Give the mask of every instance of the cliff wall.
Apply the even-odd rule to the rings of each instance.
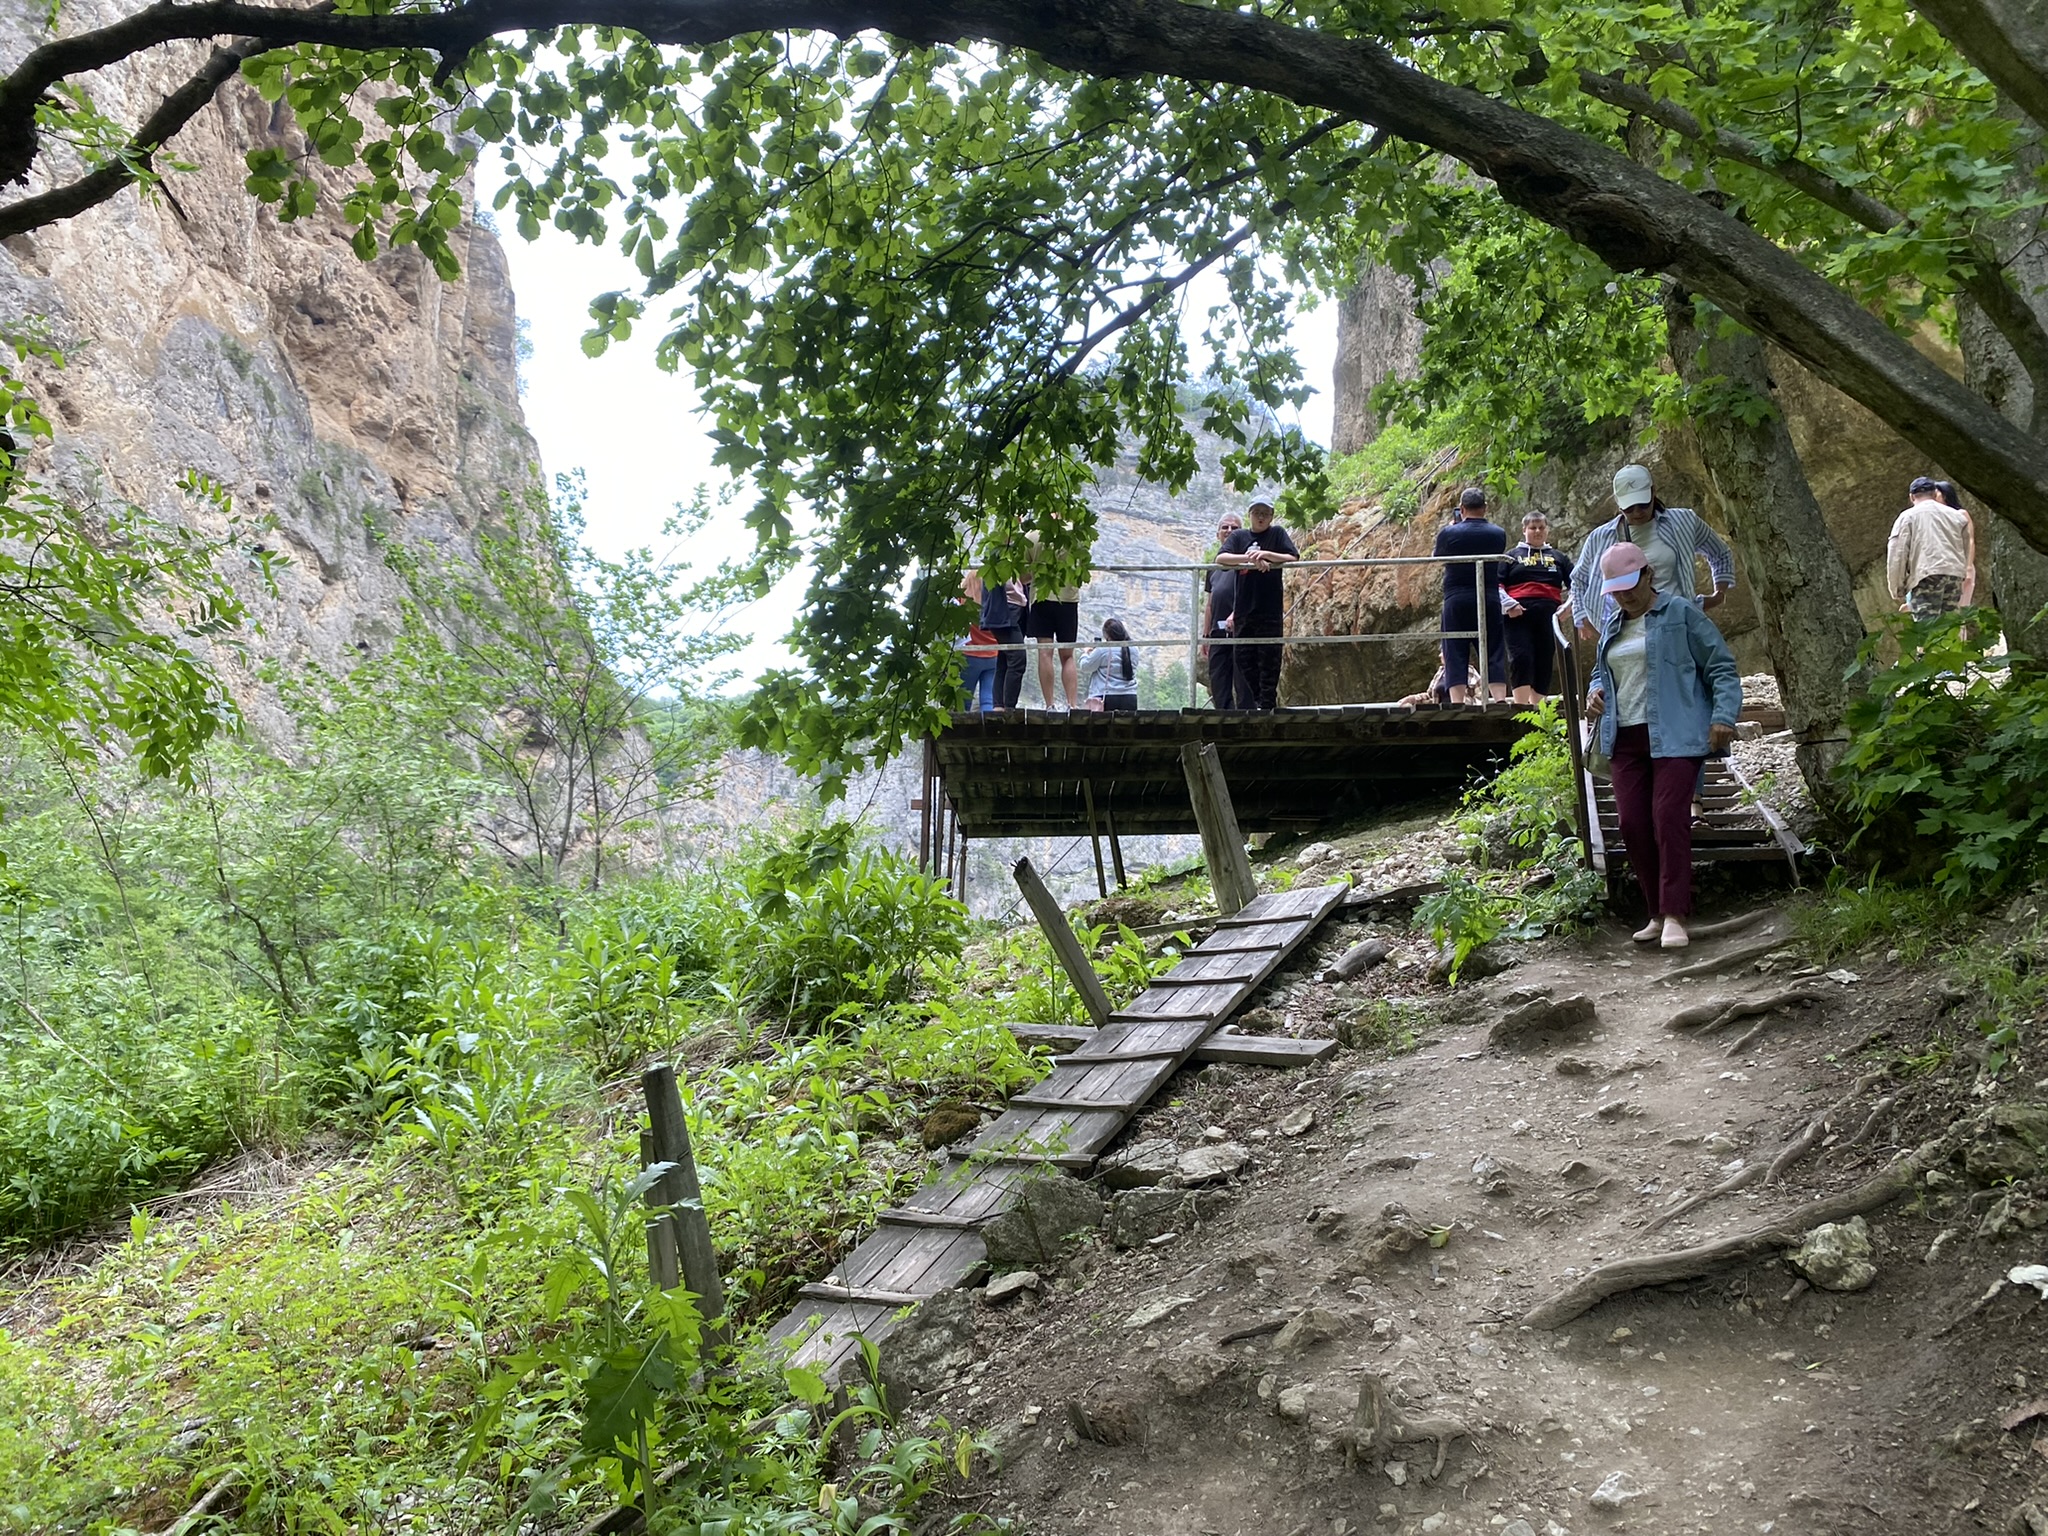
[[[331,209],[288,225],[242,189],[245,152],[273,143],[304,152],[287,113],[238,83],[230,86],[174,141],[173,152],[198,166],[151,199],[130,191],[69,222],[0,244],[0,313],[10,324],[39,318],[68,356],[63,370],[38,369],[35,382],[57,433],[45,472],[79,500],[127,501],[217,532],[218,515],[174,490],[179,472],[196,468],[226,485],[240,509],[276,517],[268,546],[289,559],[270,595],[252,567],[237,576],[259,627],[251,658],[343,670],[395,632],[402,586],[383,558],[382,539],[462,560],[504,497],[539,483],[538,455],[518,407],[515,309],[503,252],[492,234],[467,224],[455,238],[465,275],[446,284],[411,250],[359,262]],[[95,77],[95,98],[127,112],[191,68],[197,54],[169,48],[132,67]],[[215,657],[258,734],[282,743],[290,726],[249,665]],[[11,64],[41,37],[43,6],[30,0],[0,0],[0,64]],[[65,6],[66,31],[115,18],[118,6]]]

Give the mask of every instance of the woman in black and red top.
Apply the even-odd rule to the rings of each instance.
[[[1566,604],[1572,570],[1571,557],[1547,544],[1549,527],[1546,515],[1532,510],[1523,518],[1524,541],[1508,554],[1508,563],[1501,576],[1501,593],[1514,701],[1525,706],[1534,705],[1540,696],[1551,694],[1555,643],[1550,619]]]

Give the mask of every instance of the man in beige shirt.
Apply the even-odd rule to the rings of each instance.
[[[1887,552],[1887,584],[1890,595],[1917,622],[1928,622],[1971,602],[1974,586],[1974,529],[1967,512],[1942,504],[1936,482],[1925,476],[1914,479],[1909,488],[1911,504],[1897,517],[1889,538]]]

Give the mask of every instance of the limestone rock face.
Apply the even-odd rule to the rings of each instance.
[[[170,178],[168,194],[146,201],[131,190],[76,219],[0,244],[0,315],[42,318],[69,363],[33,376],[57,434],[44,471],[76,499],[128,503],[217,532],[217,514],[175,491],[181,471],[199,469],[227,486],[240,510],[277,517],[269,545],[288,558],[273,598],[250,567],[238,580],[262,629],[252,657],[341,671],[396,632],[401,585],[382,555],[381,539],[462,559],[502,501],[538,484],[538,456],[518,407],[516,318],[504,254],[494,235],[467,223],[455,236],[464,276],[446,284],[410,249],[361,263],[327,201],[314,217],[286,225],[243,190],[244,154],[267,144],[303,151],[288,113],[235,82],[197,116],[172,145],[198,171]],[[173,46],[94,78],[97,100],[130,116],[193,68],[201,53]],[[259,734],[281,742],[289,723],[247,667],[214,657]],[[0,66],[10,66],[44,35],[37,0],[0,0]],[[63,10],[66,31],[110,22],[126,7],[89,1]],[[323,170],[323,197],[345,180]]]
[[[1382,265],[1367,263],[1356,286],[1342,302],[1339,311],[1331,449],[1337,454],[1352,454],[1376,437],[1380,424],[1370,405],[1371,391],[1388,378],[1412,376],[1418,366],[1424,328],[1416,313],[1413,286],[1405,277]]]

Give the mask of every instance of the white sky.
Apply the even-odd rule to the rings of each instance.
[[[549,475],[579,469],[587,476],[586,542],[607,558],[643,545],[665,553],[662,527],[676,504],[690,502],[698,485],[722,483],[689,380],[655,367],[652,350],[666,307],[653,312],[627,344],[614,343],[603,357],[591,360],[581,349],[589,299],[610,290],[638,291],[638,271],[613,246],[592,249],[547,226],[535,243],[504,233],[519,313],[527,322],[534,355],[521,366],[525,415]],[[1330,387],[1334,369],[1336,308],[1334,302],[1296,320],[1295,341],[1306,379],[1319,391],[1299,415],[1306,435],[1327,445],[1331,426]],[[782,642],[795,616],[806,580],[800,570],[735,622],[754,640],[736,662],[744,681],[792,659]],[[1208,307],[1222,297],[1221,282],[1191,284],[1185,312],[1191,355],[1203,356],[1198,339]],[[721,541],[712,562],[742,552],[739,544]],[[734,506],[732,540],[749,539]]]

